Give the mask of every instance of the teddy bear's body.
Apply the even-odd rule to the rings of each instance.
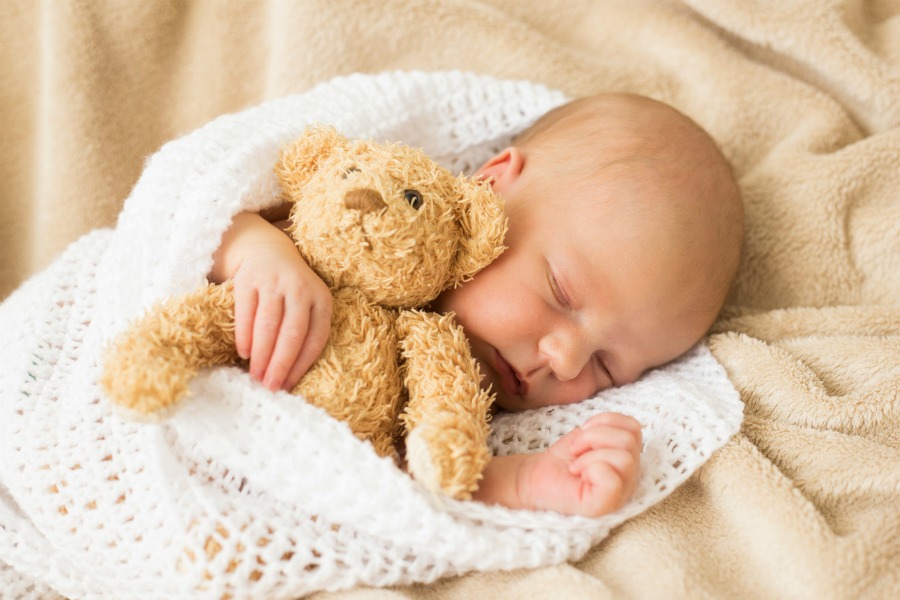
[[[470,497],[490,456],[487,445],[489,407],[493,398],[479,387],[480,375],[461,329],[450,316],[420,310],[443,289],[469,278],[500,254],[505,227],[500,201],[485,183],[454,176],[416,150],[408,147],[347,140],[330,128],[309,129],[304,137],[283,152],[276,169],[286,200],[292,204],[289,230],[304,258],[332,288],[334,297],[331,334],[322,354],[293,391],[347,423],[358,437],[371,441],[378,454],[394,456],[397,440],[405,434],[407,463],[412,474],[429,488],[459,498]],[[101,384],[116,404],[145,416],[161,415],[185,395],[188,382],[201,368],[239,362],[234,342],[234,301],[231,281],[221,285],[212,285],[154,308],[111,345]]]

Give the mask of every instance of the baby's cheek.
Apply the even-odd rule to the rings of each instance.
[[[561,400],[556,404],[574,404],[586,400],[595,396],[600,392],[609,387],[607,382],[598,384],[594,377],[589,373],[583,373],[579,380],[570,382],[564,392],[560,394]]]

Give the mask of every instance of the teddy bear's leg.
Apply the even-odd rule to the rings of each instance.
[[[479,388],[481,376],[462,330],[450,316],[409,310],[401,315],[397,324],[405,361],[405,382],[409,395],[406,411],[401,417],[407,429],[407,461],[412,475],[431,490],[459,499],[469,499],[475,490],[491,455],[487,444],[489,433],[489,409],[494,397]]]
[[[234,312],[233,285],[228,282],[222,285],[209,285],[189,294],[156,305],[115,339],[107,350],[100,385],[109,399],[131,416],[155,419],[166,415],[186,393],[188,382],[204,367],[237,362],[238,357],[234,341]]]
[[[347,422],[351,429],[360,439],[369,440],[381,456],[395,456],[393,432],[402,401],[401,384],[397,353],[397,338],[394,325],[396,312],[371,304],[356,289],[346,288],[337,291],[334,298],[331,335],[319,358],[293,391],[338,419]]]

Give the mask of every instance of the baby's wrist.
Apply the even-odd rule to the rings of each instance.
[[[530,508],[531,496],[529,490],[527,473],[538,456],[529,454],[520,454],[505,456],[496,456],[491,459],[486,468],[479,486],[473,497],[477,500],[487,504],[496,504],[515,509]]]
[[[299,253],[291,240],[278,228],[255,213],[239,213],[234,219],[231,228],[224,234],[221,245],[214,255],[214,264],[209,276],[210,280],[218,283],[233,278],[244,262],[251,258],[255,260],[260,257],[264,259],[284,260],[301,259]]]
[[[264,241],[244,247],[231,278],[239,279],[242,275],[249,275],[249,280],[259,282],[269,277],[273,277],[286,281],[293,277],[303,275],[309,268],[295,246]]]

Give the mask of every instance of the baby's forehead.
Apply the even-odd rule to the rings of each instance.
[[[592,233],[579,239],[587,249],[615,248],[620,266],[650,276],[654,262],[667,267],[669,272],[681,272],[684,280],[701,281],[706,288],[725,289],[733,276],[740,253],[743,217],[739,190],[729,164],[713,140],[697,123],[668,105],[640,97],[615,95],[590,99],[575,106],[541,135],[529,139],[525,151],[535,156],[535,176],[529,180],[540,190],[539,200],[549,206],[545,227],[551,232],[555,227],[568,235],[567,227],[577,227]]]

